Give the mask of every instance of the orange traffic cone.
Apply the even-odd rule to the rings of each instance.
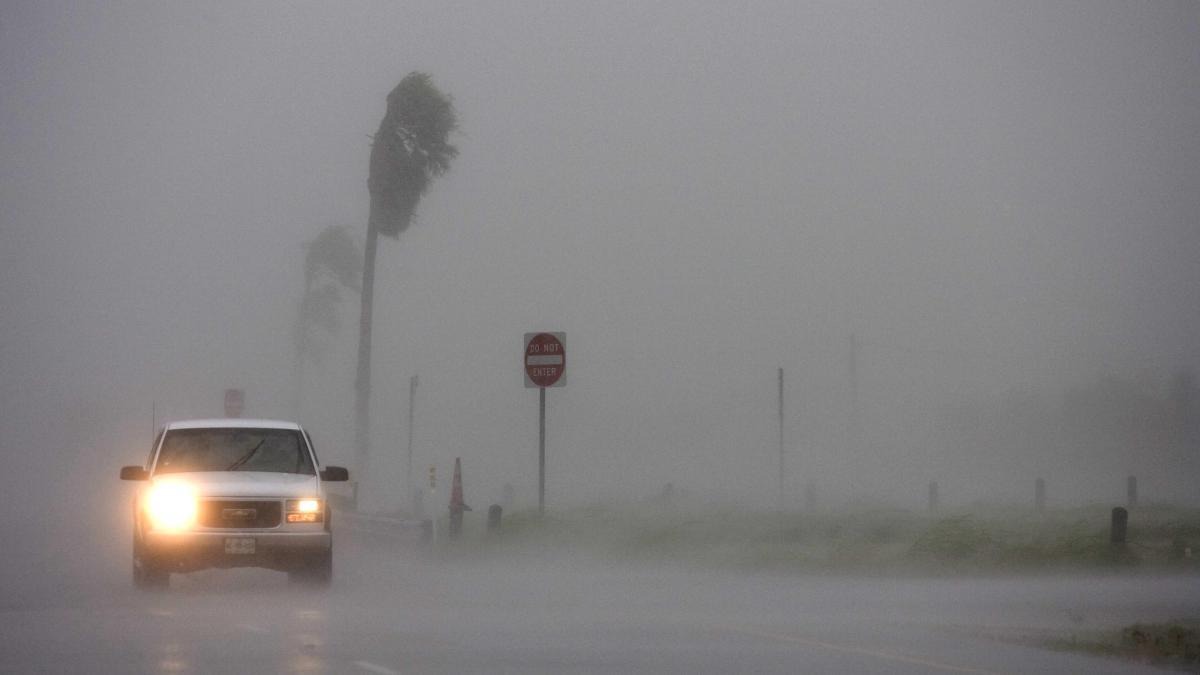
[[[452,482],[452,487],[449,506],[451,510],[467,511],[472,510],[464,503],[461,463],[461,458],[456,458]]]

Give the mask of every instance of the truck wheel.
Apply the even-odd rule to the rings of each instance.
[[[156,565],[142,555],[135,540],[132,558],[132,578],[134,587],[142,590],[165,589],[169,587],[170,572]]]
[[[332,549],[324,552],[310,556],[296,567],[288,572],[289,582],[313,587],[324,588],[330,586],[332,579]]]
[[[134,557],[132,561],[132,573],[133,583],[136,588],[144,590],[152,590],[165,589],[169,587],[170,572],[153,565],[144,560]]]

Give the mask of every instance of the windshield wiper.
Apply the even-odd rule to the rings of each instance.
[[[234,471],[252,458],[253,456],[265,442],[267,438],[263,438],[262,440],[241,457],[226,468],[225,471]]]

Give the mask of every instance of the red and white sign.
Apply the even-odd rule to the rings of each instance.
[[[526,333],[524,337],[525,348],[524,353],[525,387],[530,388],[565,387],[565,332],[548,332],[546,333]]]
[[[236,418],[240,417],[243,411],[244,396],[242,389],[226,389],[224,392],[224,404],[225,416],[231,418]]]

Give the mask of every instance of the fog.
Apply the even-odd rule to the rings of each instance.
[[[1029,639],[1196,615],[1195,508],[1200,505],[1200,11],[1196,2],[313,3],[75,3],[11,0],[0,4],[0,531],[0,671],[197,672],[797,672],[960,671],[1123,672],[1134,665],[1031,649]],[[118,481],[119,466],[144,463],[155,428],[170,420],[221,416],[225,388],[245,391],[245,417],[297,420],[313,435],[322,463],[349,466],[361,513],[337,512],[333,588],[299,593],[277,571],[239,570],[176,574],[168,594],[129,590],[131,484]],[[458,156],[420,201],[414,223],[396,239],[381,237],[375,270],[370,466],[355,460],[353,404],[360,298],[326,274],[315,282],[340,296],[334,317],[301,322],[309,245],[331,227],[345,228],[360,255],[368,232],[368,157],[392,87],[417,70],[455,101]],[[547,513],[538,519],[538,392],[522,385],[522,335],[534,331],[566,332],[567,385],[547,390]],[[454,458],[463,459],[467,535],[430,547],[413,529],[410,494],[436,466],[440,491],[425,511],[444,516]],[[1137,476],[1144,510],[1132,512],[1130,554],[1107,543],[1109,508],[1126,503],[1126,476]],[[483,530],[488,504],[505,503],[502,533]],[[1036,478],[1045,480],[1049,512],[1032,511]],[[938,483],[939,510],[925,508],[930,481]],[[410,431],[415,475],[404,474]]]
[[[367,155],[389,91],[410,70],[426,71],[454,99],[461,125],[458,160],[421,201],[413,228],[380,244],[375,297],[371,475],[363,481],[364,505],[379,512],[403,507],[409,376],[419,375],[414,443],[416,473],[463,458],[469,504],[486,506],[510,483],[524,506],[536,501],[537,393],[522,386],[520,338],[528,330],[567,332],[568,385],[548,391],[548,501],[552,506],[602,501],[636,505],[669,484],[691,495],[756,507],[775,503],[778,460],[776,369],[785,369],[785,506],[800,509],[804,485],[815,483],[823,507],[874,502],[921,508],[928,480],[938,480],[946,504],[1027,501],[1040,475],[1058,505],[1120,500],[1126,474],[1139,475],[1147,500],[1195,504],[1200,465],[1194,371],[1200,363],[1200,51],[1200,10],[1194,3],[921,3],[917,4],[469,3],[92,4],[9,2],[0,11],[0,436],[3,505],[20,519],[69,527],[76,509],[120,523],[128,508],[115,470],[144,460],[154,422],[220,415],[223,388],[244,388],[247,416],[294,419],[310,428],[324,462],[351,464],[357,301],[347,292],[325,356],[298,369],[293,335],[303,282],[304,245],[331,224],[350,227],[361,247],[367,218]]]

